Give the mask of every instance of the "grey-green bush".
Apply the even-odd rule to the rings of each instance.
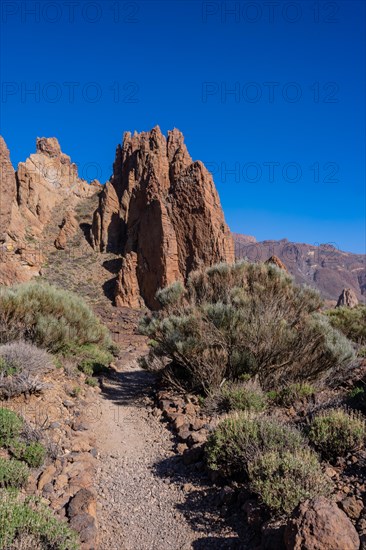
[[[264,416],[257,416],[251,413],[243,412],[230,415],[221,421],[209,438],[206,447],[206,456],[208,467],[227,477],[236,476],[245,476],[248,472],[249,464],[265,452],[273,451],[278,452],[302,450],[308,446],[302,434],[294,428],[281,423],[276,419]]]
[[[315,453],[306,448],[302,449],[279,451],[273,450],[260,455],[249,464],[249,477],[251,490],[259,496],[260,500],[276,513],[290,514],[298,504],[304,500],[320,496],[329,496],[332,491],[332,484],[322,471],[320,463]]]
[[[223,385],[218,392],[208,399],[207,407],[215,410],[218,412],[245,411],[260,412],[265,410],[267,406],[267,397],[259,385],[248,381],[250,382],[230,383],[230,382]]]
[[[361,447],[365,444],[366,438],[366,423],[364,418],[361,413],[345,410],[340,408],[323,411],[313,418],[308,431],[309,440],[322,455],[325,459],[335,460],[337,457],[344,456],[352,451]]]
[[[170,359],[170,365],[164,369],[170,379],[180,384],[186,389],[208,393],[220,386],[225,379],[235,381],[245,374],[258,377],[263,389],[272,389],[275,385],[319,379],[329,372],[349,363],[354,356],[353,348],[346,338],[329,324],[327,317],[318,313],[322,303],[320,296],[313,288],[295,286],[290,275],[273,265],[240,262],[233,265],[221,264],[193,273],[189,277],[185,291],[176,283],[159,292],[156,296],[161,305],[160,311],[144,318],[140,330],[149,337],[152,351],[155,356],[165,356]]]
[[[107,330],[84,301],[77,295],[44,283],[36,282],[31,282],[12,287],[0,287],[0,341],[4,343],[15,340],[27,340],[54,353],[62,351],[74,346],[81,346],[85,344],[96,344],[104,348],[111,347],[111,341]]]

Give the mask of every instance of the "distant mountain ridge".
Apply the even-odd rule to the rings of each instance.
[[[366,255],[341,251],[329,244],[319,245],[319,246],[302,243],[292,242],[286,239],[276,240],[268,240],[257,242],[255,237],[241,234],[233,233],[235,248],[235,255],[237,259],[246,258],[250,261],[265,261],[273,255],[277,256],[286,266],[288,270],[294,277],[296,282],[310,285],[319,290],[325,299],[336,301],[345,287],[352,289],[361,303],[366,303]]]

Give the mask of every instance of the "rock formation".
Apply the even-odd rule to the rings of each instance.
[[[59,233],[54,243],[56,248],[60,250],[64,250],[65,249],[70,238],[75,234],[78,224],[73,212],[72,211],[68,211],[63,219],[61,224]]]
[[[344,306],[346,307],[353,308],[357,306],[359,302],[355,293],[352,289],[348,288],[344,288],[342,292],[338,299],[338,301],[336,307],[340,307]]]
[[[149,308],[157,308],[155,294],[158,289],[178,279],[185,280],[190,272],[202,265],[210,265],[217,262],[234,260],[234,250],[232,238],[225,222],[218,195],[210,174],[200,161],[193,162],[184,143],[183,135],[177,130],[169,131],[167,140],[162,134],[158,126],[151,131],[124,135],[123,146],[118,146],[111,180],[106,185],[101,195],[99,207],[95,213],[92,231],[92,240],[96,249],[122,253],[123,263],[116,288],[116,304],[122,306],[136,306],[141,303],[141,297]]]
[[[288,272],[287,268],[283,262],[276,256],[272,256],[264,263],[274,265],[283,270],[287,272]]]
[[[46,226],[52,219],[54,209],[67,200],[72,210],[79,198],[91,196],[97,189],[78,177],[76,165],[61,151],[60,146],[56,138],[38,138],[36,142],[36,153],[31,155],[25,162],[19,163],[18,169],[15,173],[10,160],[9,152],[3,139],[0,137],[0,160],[1,164],[0,183],[0,234],[1,258],[0,284],[11,284],[29,279],[33,276],[38,274],[43,261],[43,247],[47,233]],[[60,236],[62,241],[65,237],[66,225],[64,231]],[[66,226],[69,230],[70,223]]]

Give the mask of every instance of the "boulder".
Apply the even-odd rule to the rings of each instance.
[[[285,531],[285,546],[287,550],[301,550],[305,549],[318,550],[358,550],[360,545],[360,541],[356,530],[352,523],[345,513],[338,507],[336,503],[329,500],[324,497],[317,497],[300,504],[294,512],[287,525]]]

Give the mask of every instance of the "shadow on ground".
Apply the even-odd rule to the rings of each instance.
[[[132,370],[129,372],[116,372],[112,374],[107,378],[104,378],[102,385],[102,395],[117,405],[124,406],[132,404],[143,407],[146,406],[146,400],[153,396],[156,379],[153,374],[142,370]]]
[[[192,545],[193,550],[252,550],[257,549],[260,541],[257,533],[246,524],[245,516],[238,502],[226,502],[221,495],[222,487],[214,485],[210,480],[201,463],[188,466],[184,465],[180,454],[156,463],[155,468],[156,475],[163,478],[169,478],[170,483],[175,483],[185,488],[185,501],[181,504],[177,504],[177,508],[183,515],[197,533],[208,533],[207,537],[197,539]]]

